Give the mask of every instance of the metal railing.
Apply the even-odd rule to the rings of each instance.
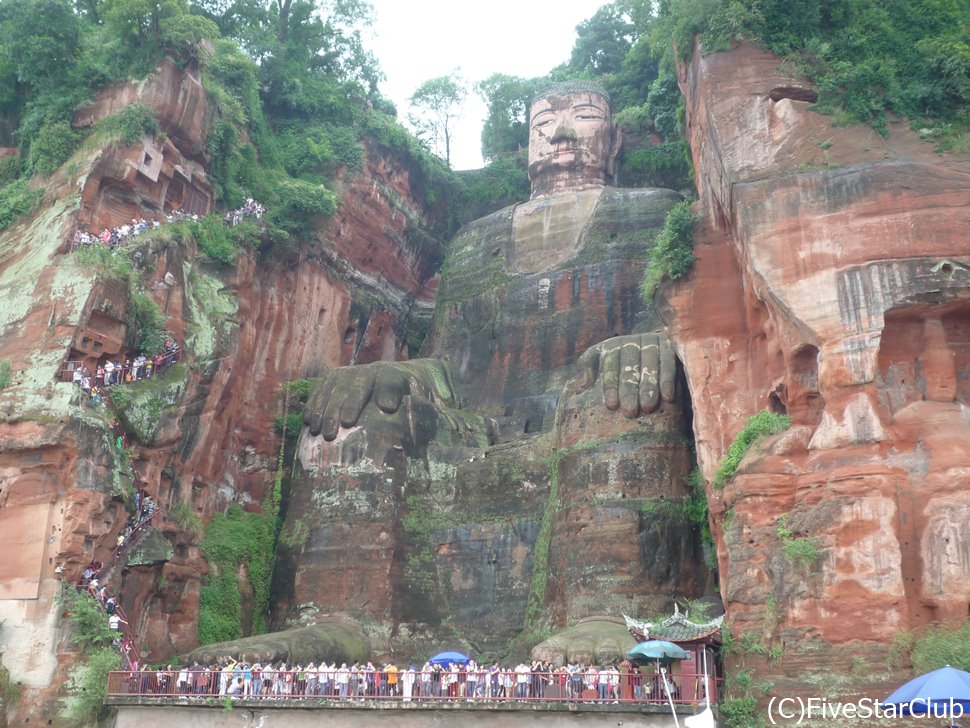
[[[96,579],[98,583],[105,583],[110,576],[111,571],[125,553],[131,549],[151,527],[153,521],[161,512],[157,508],[138,522],[122,543],[115,547],[91,579],[79,579],[76,588],[89,591],[104,608],[105,605],[98,596],[99,589],[94,586]],[[137,669],[140,652],[135,644],[130,621],[120,604],[115,603],[114,609],[121,621],[118,626],[119,636],[116,647],[131,670]]]
[[[184,350],[179,344],[161,354],[152,358],[152,366],[148,369],[144,366],[136,367],[122,365],[112,371],[112,381],[109,385],[95,380],[97,371],[88,373],[92,376],[92,383],[100,388],[132,383],[153,377],[165,371],[171,366],[182,361]],[[84,360],[67,360],[59,371],[58,376],[60,381],[69,382],[73,381],[75,371],[83,370]],[[126,376],[136,373],[140,376],[129,381]],[[150,370],[151,374],[147,374]]]
[[[148,697],[162,699],[217,698],[311,700],[466,702],[564,703],[587,704],[668,704],[695,705],[705,702],[704,675],[687,673],[666,677],[671,693],[669,700],[660,673],[621,673],[612,681],[602,682],[584,674],[578,680],[565,673],[518,673],[513,671],[455,672],[428,673],[419,671],[376,672],[343,670],[262,670],[237,668],[228,671],[179,669],[120,671],[109,673],[107,692],[108,697]],[[711,702],[716,702],[720,679],[706,675]]]

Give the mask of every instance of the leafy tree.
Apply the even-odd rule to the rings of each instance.
[[[52,90],[61,86],[70,70],[77,60],[80,49],[80,31],[77,18],[70,4],[64,0],[5,0],[0,5],[0,50],[4,61],[11,64],[17,82],[36,92]]]
[[[573,73],[599,75],[618,72],[626,55],[638,37],[638,33],[630,13],[630,3],[621,0],[603,6],[590,18],[576,26],[577,35],[568,64],[569,68]]]
[[[419,139],[428,144],[430,149],[450,166],[451,140],[455,124],[461,115],[468,90],[456,72],[452,74],[431,79],[421,84],[408,100],[413,110],[408,117]]]
[[[497,73],[475,84],[475,90],[486,104],[487,114],[481,133],[481,153],[486,160],[494,159],[499,155],[516,152],[527,148],[529,132],[529,112],[532,99],[549,80],[543,77],[529,79]]]
[[[491,160],[481,169],[462,172],[461,177],[463,189],[461,209],[463,223],[483,216],[509,205],[528,200],[530,193],[530,185],[527,168],[527,152],[523,150],[516,153],[497,156]]]
[[[43,126],[30,146],[29,165],[33,171],[48,175],[57,170],[70,156],[73,152],[78,140],[78,136],[66,121],[57,121]]]
[[[602,81],[610,93],[614,109],[618,111],[628,107],[642,103],[652,84],[659,75],[659,63],[656,53],[647,35],[641,35],[637,41],[632,45],[623,60],[617,73]]]
[[[845,0],[662,0],[651,34],[658,48],[674,46],[683,58],[690,54],[697,33],[706,52],[725,49],[738,40],[753,41],[781,56],[789,58],[819,86],[818,110],[840,114],[842,122],[869,121],[880,131],[886,133],[886,113],[951,121],[965,128],[970,123],[965,110],[970,102],[970,4],[967,0],[886,0],[880,3]]]
[[[215,23],[205,17],[190,14],[187,0],[104,0],[99,11],[111,36],[121,40],[129,61],[134,64],[139,73],[148,73],[160,55],[167,52],[184,61],[200,59],[200,43],[204,40],[214,40],[219,37],[219,30]]]
[[[382,76],[375,58],[363,47],[362,32],[373,22],[373,8],[367,0],[257,0],[195,0],[193,9],[214,21],[225,36],[235,38],[258,65],[267,109],[285,115],[315,116],[340,114],[346,116],[350,101],[361,100],[356,106],[363,108],[363,96],[376,96],[376,86]]]

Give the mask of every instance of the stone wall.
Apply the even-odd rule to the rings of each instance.
[[[570,710],[565,706],[509,706],[496,708],[488,706],[420,706],[415,704],[410,707],[389,704],[367,708],[349,705],[313,709],[237,706],[227,712],[221,704],[209,707],[143,706],[119,706],[112,728],[164,728],[175,725],[185,728],[235,728],[240,725],[268,728],[311,728],[324,723],[335,728],[358,728],[363,725],[379,724],[388,728],[423,728],[440,725],[457,725],[472,728],[503,728],[528,724],[542,728],[571,728],[578,726],[594,728],[620,725],[635,728],[660,728],[670,725],[671,715],[668,707],[656,706],[648,710],[639,708],[627,710],[619,706],[611,706],[607,709]]]

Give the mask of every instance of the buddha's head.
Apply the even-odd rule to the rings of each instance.
[[[621,140],[619,130],[614,130],[607,93],[598,84],[582,81],[554,84],[534,100],[531,107],[528,166],[533,198],[570,190],[579,190],[605,186],[613,182],[615,163]]]

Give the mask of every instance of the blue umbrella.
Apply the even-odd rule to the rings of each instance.
[[[957,716],[970,713],[970,673],[947,666],[914,678],[899,688],[883,701],[883,705],[894,705],[900,708],[899,715],[925,715],[929,713],[936,717]],[[963,711],[954,710],[958,704]]]
[[[436,655],[428,660],[432,664],[448,665],[450,663],[454,663],[464,665],[470,661],[469,657],[457,652],[449,651],[451,652],[443,652]]]
[[[681,660],[686,659],[690,656],[687,652],[672,642],[660,640],[650,640],[638,644],[626,654],[627,659],[642,661],[653,660],[662,661]]]

